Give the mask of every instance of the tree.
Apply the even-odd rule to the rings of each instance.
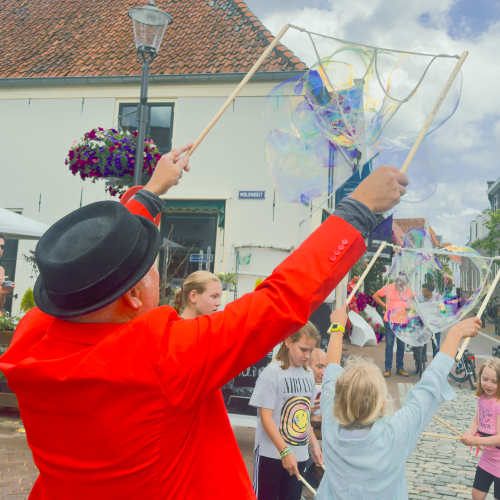
[[[482,212],[490,217],[485,223],[485,225],[489,231],[487,237],[475,241],[471,246],[475,248],[482,248],[487,251],[489,256],[492,257],[496,255],[500,250],[500,210],[494,211],[487,209]]]

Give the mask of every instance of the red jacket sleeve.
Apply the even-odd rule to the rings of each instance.
[[[176,316],[171,308],[159,308],[148,315],[148,336],[150,340],[151,359],[167,395],[175,405],[187,409],[201,403],[207,395],[218,389],[245,369],[261,359],[279,343],[302,327],[313,313],[366,250],[364,240],[359,232],[342,219],[331,216],[254,291],[227,305],[222,312],[201,316],[193,320],[172,321]]]
[[[134,199],[131,199],[131,200],[127,202],[125,206],[132,214],[136,215],[140,215],[154,222],[153,218],[147,209],[138,201]]]

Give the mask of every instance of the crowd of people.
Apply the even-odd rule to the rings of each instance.
[[[175,295],[175,308],[158,305],[159,274],[155,263],[160,239],[154,220],[164,204],[159,197],[179,182],[183,172],[189,171],[188,144],[162,157],[149,184],[124,206],[114,202],[98,202],[79,209],[56,222],[40,240],[35,253],[40,273],[33,292],[38,307],[26,314],[17,328],[11,347],[0,359],[0,367],[18,398],[28,440],[40,473],[30,498],[55,500],[80,499],[125,500],[134,498],[299,500],[302,492],[301,478],[311,472],[319,485],[317,499],[407,500],[405,463],[441,400],[455,397],[446,380],[461,340],[477,335],[481,325],[478,319],[464,320],[452,328],[419,383],[409,392],[405,406],[394,413],[383,373],[369,360],[351,357],[343,368],[340,364],[348,310],[343,305],[333,312],[327,353],[318,348],[319,331],[307,320],[349,271],[366,250],[364,239],[377,223],[375,215],[393,208],[404,194],[408,179],[393,167],[379,167],[336,207],[335,212],[254,290],[218,311],[222,290],[219,279],[203,270],[189,275]],[[493,481],[498,499],[500,437],[497,433],[500,367],[497,360],[487,360],[480,371],[478,414],[463,439],[464,445],[484,447],[472,493],[474,500],[484,499]],[[252,484],[230,425],[220,388],[279,345],[279,350],[270,364],[261,372],[249,403],[257,409],[254,473]],[[390,375],[395,335],[389,328],[386,332],[387,353],[385,377]],[[375,299],[382,305],[391,288],[379,289]],[[397,371],[404,376],[401,353],[397,351]],[[432,300],[432,290],[424,289],[421,300]]]

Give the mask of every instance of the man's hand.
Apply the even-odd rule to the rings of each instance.
[[[172,186],[177,185],[182,177],[184,171],[189,172],[190,169],[188,156],[180,156],[192,147],[193,143],[191,142],[180,147],[176,148],[170,152],[162,156],[157,165],[151,179],[144,189],[158,196],[165,194]]]
[[[290,475],[295,475],[300,482],[300,474],[298,468],[298,463],[296,458],[293,452],[291,452],[284,458],[282,460],[283,467],[288,471]]]
[[[397,168],[392,166],[380,166],[369,175],[357,188],[353,193],[351,197],[361,202],[365,205],[374,213],[382,213],[391,209],[400,202],[400,198],[406,193],[405,186],[407,186],[409,181],[405,174],[401,174]]]

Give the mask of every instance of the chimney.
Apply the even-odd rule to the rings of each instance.
[[[487,181],[487,186],[489,190],[491,187],[495,182],[496,181]]]

